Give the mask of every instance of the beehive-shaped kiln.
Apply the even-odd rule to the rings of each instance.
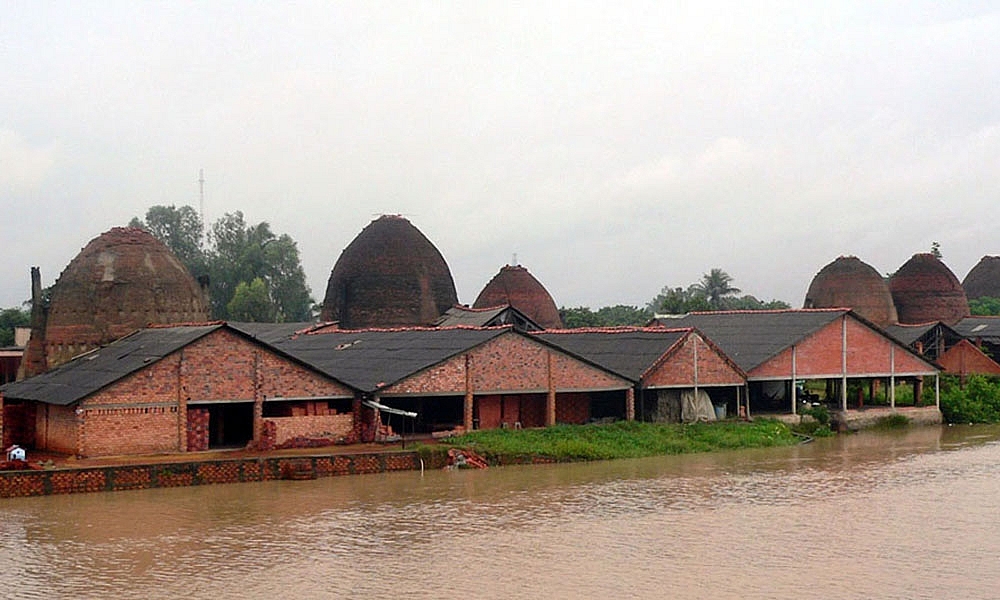
[[[473,308],[488,308],[508,304],[515,308],[546,329],[562,328],[563,324],[554,300],[544,286],[522,266],[505,265],[482,290],[474,303]]]
[[[808,289],[803,308],[836,308],[845,307],[852,308],[857,314],[881,327],[885,327],[898,322],[897,312],[886,279],[868,264],[853,256],[841,256],[821,269],[813,279]]]
[[[899,318],[901,324],[915,324],[939,321],[952,325],[970,314],[969,307],[965,292],[954,273],[941,261],[931,253],[918,253],[906,262],[892,277],[889,285]]]
[[[372,221],[344,250],[332,270],[324,299],[322,318],[327,321],[338,321],[341,328],[390,327],[433,324],[438,317],[458,302],[454,282],[447,263],[434,245],[406,219],[400,216],[388,215]]]
[[[966,276],[961,284],[969,300],[986,297],[1000,298],[1000,256],[983,256],[980,260]]]
[[[166,245],[142,228],[114,228],[90,241],[68,265],[52,287],[43,335],[47,368],[51,369],[76,355],[108,343],[147,325],[206,321],[210,318],[206,294],[200,285]]]

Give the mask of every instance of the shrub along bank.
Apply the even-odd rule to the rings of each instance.
[[[419,452],[426,457],[447,452],[449,448],[469,449],[493,462],[520,458],[541,457],[559,461],[601,460],[703,452],[748,448],[794,445],[800,441],[784,423],[768,420],[759,420],[751,423],[731,422],[681,424],[663,424],[636,422],[618,422],[610,424],[564,425],[528,430],[497,429],[476,431],[443,441],[440,445],[419,447]]]
[[[963,386],[956,376],[943,376],[941,380],[941,411],[946,423],[1000,423],[1000,379],[981,375],[969,375]]]

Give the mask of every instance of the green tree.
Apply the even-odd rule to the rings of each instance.
[[[643,325],[652,317],[652,313],[648,309],[625,305],[614,305],[616,306],[603,307],[595,311],[587,307],[577,307],[573,308],[561,307],[559,311],[564,324],[568,328],[599,327],[628,326],[638,326]]]
[[[559,312],[562,320],[565,326],[570,329],[601,326],[600,319],[597,314],[588,307],[560,307]]]
[[[712,309],[717,310],[724,308],[724,302],[727,297],[740,293],[740,289],[733,286],[733,278],[723,270],[719,268],[712,268],[709,273],[704,274],[700,282],[693,284],[692,289],[706,299]]]
[[[684,314],[690,312],[711,310],[711,306],[705,297],[691,286],[687,288],[665,286],[660,293],[647,304],[647,308],[651,313],[668,314]]]
[[[231,319],[239,321],[260,322],[273,322],[275,318],[275,305],[270,298],[266,284],[263,279],[256,277],[249,283],[242,281],[237,284],[232,298],[227,306],[227,311]]]
[[[213,313],[219,318],[233,318],[228,311],[228,306],[241,282],[249,283],[258,278],[263,281],[273,306],[273,320],[280,322],[311,320],[313,303],[300,261],[297,245],[287,233],[276,237],[267,222],[248,226],[241,211],[225,215],[213,224],[210,238],[212,245],[208,254],[208,262],[212,295]]]
[[[1000,298],[983,296],[979,298],[969,300],[970,314],[978,316],[995,316],[1000,315]]]
[[[18,327],[24,327],[30,325],[30,312],[20,308],[8,308],[0,311],[0,347],[12,346],[15,342],[15,329]]]
[[[653,316],[652,312],[647,309],[629,305],[616,305],[601,308],[595,313],[604,326],[636,326],[645,325]]]
[[[723,299],[723,305],[725,310],[772,310],[787,309],[791,308],[789,304],[783,301],[774,299],[766,302],[762,301],[751,295],[746,295],[736,298],[729,298]]]
[[[203,241],[204,227],[199,213],[189,206],[180,207],[156,205],[148,208],[144,221],[134,217],[129,225],[144,228],[167,245],[195,277],[199,277],[207,273],[207,261]]]
[[[212,317],[219,319],[237,319],[228,309],[240,283],[252,284],[258,277],[264,284],[272,310],[253,314],[271,314],[270,320],[282,322],[311,320],[314,312],[314,303],[307,285],[295,241],[287,234],[275,235],[266,221],[248,226],[241,211],[226,214],[213,224],[205,245],[203,223],[195,210],[189,206],[153,206],[147,212],[144,220],[133,218],[130,225],[143,227],[171,248],[181,261],[196,278],[208,275]]]

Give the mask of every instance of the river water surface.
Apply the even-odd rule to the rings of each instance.
[[[508,598],[1000,598],[1000,428],[966,427],[916,428],[906,432],[846,435],[792,448],[597,463],[496,468],[484,471],[434,471],[290,481],[0,500],[0,598]]]

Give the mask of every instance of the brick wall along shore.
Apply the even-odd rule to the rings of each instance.
[[[115,491],[228,483],[254,482],[297,478],[308,479],[331,476],[376,473],[421,469],[420,458],[416,452],[395,451],[301,456],[257,457],[149,464],[133,464],[78,468],[61,468],[45,470],[0,471],[0,498],[37,496],[57,494]],[[444,466],[443,458],[441,464],[426,464],[425,468],[440,468]]]

